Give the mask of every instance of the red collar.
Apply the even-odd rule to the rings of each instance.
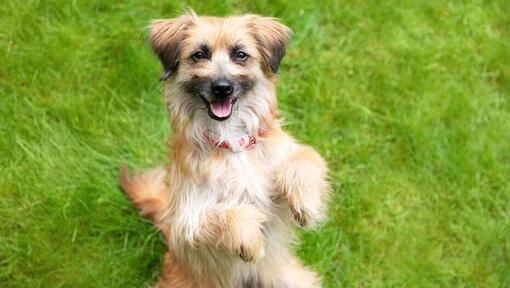
[[[220,142],[221,141],[210,139],[209,137],[205,137],[207,138],[210,145],[216,148],[219,148],[231,150],[233,152],[239,152],[234,150],[228,141],[224,141]],[[248,150],[252,148],[256,143],[256,140],[255,136],[250,135],[249,137],[248,135],[248,141],[244,140],[247,138],[241,138],[239,141],[239,146],[243,148],[244,150]]]
[[[256,144],[256,138],[260,136],[264,137],[266,133],[266,132],[263,128],[259,128],[256,135],[249,135],[248,137],[248,141],[245,142],[245,137],[239,139],[239,146],[243,148],[243,150],[234,150],[228,141],[223,141],[221,142],[208,136],[209,135],[204,135],[208,143],[214,148],[218,148],[227,149],[233,152],[239,152],[249,150]],[[272,119],[276,119],[276,112],[271,112]]]
[[[250,135],[246,137],[244,137],[238,140],[239,146],[244,150],[250,150],[255,145],[257,141],[257,137],[264,134],[262,129],[259,129],[257,135]],[[205,135],[205,137],[207,141],[212,147],[216,148],[220,148],[229,150],[233,152],[241,152],[238,150],[234,150],[234,149],[231,144],[227,141],[219,141],[210,137],[211,136]]]

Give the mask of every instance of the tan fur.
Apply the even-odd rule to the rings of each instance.
[[[202,228],[203,230],[199,237],[198,241],[202,244],[208,244],[214,246],[222,246],[237,253],[244,260],[248,262],[258,262],[264,255],[264,251],[263,247],[265,240],[264,229],[263,225],[267,220],[267,215],[263,214],[257,208],[250,205],[240,205],[236,207],[225,209],[221,207],[217,209],[213,208],[207,216],[208,220]]]
[[[166,252],[164,257],[163,270],[160,277],[159,282],[152,287],[157,288],[166,288],[170,287],[189,288],[194,288],[199,286],[189,271],[186,271],[183,266],[178,264],[173,261],[172,257],[171,252]]]
[[[119,174],[119,182],[128,199],[139,209],[141,215],[154,221],[157,221],[158,214],[166,205],[168,201],[168,189],[166,183],[164,182],[167,173],[162,167],[154,168],[141,174],[137,173],[131,176],[130,176],[126,167],[121,167]]]
[[[329,190],[326,162],[312,148],[299,144],[283,131],[276,117],[277,105],[275,90],[278,67],[291,31],[276,19],[252,15],[222,18],[212,17],[199,17],[191,12],[178,18],[153,21],[149,40],[163,64],[164,94],[174,135],[169,142],[171,149],[169,169],[156,168],[145,173],[129,176],[125,170],[121,171],[120,182],[127,196],[145,217],[152,219],[165,235],[168,245],[162,274],[156,287],[320,287],[318,275],[302,266],[289,248],[296,223],[308,227],[319,222],[323,218]],[[215,77],[222,77],[253,84],[235,104],[236,111],[226,121],[217,121],[210,118],[204,103],[184,88],[193,80],[206,80]],[[197,62],[190,59],[199,45],[207,45],[211,51],[210,60]],[[250,57],[244,63],[235,63],[229,53],[234,45],[240,45]],[[247,135],[257,135],[255,145],[249,150],[236,144]],[[203,135],[229,143],[233,146],[231,150],[214,147]]]
[[[283,196],[288,198],[291,211],[298,222],[303,226],[314,224],[318,221],[322,220],[325,207],[325,194],[320,192],[328,189],[328,184],[326,180],[327,174],[327,168],[325,162],[316,151],[309,147],[304,145],[299,145],[298,149],[285,161],[277,168],[276,179],[276,184],[277,190],[281,192]]]

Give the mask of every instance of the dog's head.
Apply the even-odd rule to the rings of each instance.
[[[187,117],[204,119],[201,114],[205,114],[210,121],[220,122],[230,118],[233,110],[263,114],[268,112],[274,101],[274,81],[291,32],[289,28],[272,18],[250,15],[231,17],[199,17],[192,13],[188,13],[173,19],[154,20],[151,25],[149,40],[155,52],[161,61],[164,70],[161,79],[168,83],[172,99],[167,99],[175,109],[169,113],[185,113]]]

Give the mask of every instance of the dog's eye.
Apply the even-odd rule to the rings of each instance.
[[[244,61],[250,56],[247,53],[240,51],[236,53],[235,58],[236,60],[240,61]]]
[[[193,60],[197,61],[203,59],[207,58],[206,57],[205,53],[201,51],[199,51],[195,53],[191,56]]]

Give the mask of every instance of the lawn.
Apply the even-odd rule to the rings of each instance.
[[[279,97],[281,113],[286,119],[286,129],[301,141],[316,147],[329,162],[334,190],[327,221],[318,231],[303,231],[296,249],[302,260],[321,274],[327,287],[510,287],[510,1],[253,1],[193,1],[186,4],[175,1],[30,1],[5,0],[0,7],[0,282],[2,287],[143,287],[157,279],[164,249],[162,238],[124,199],[117,185],[117,169],[122,162],[134,167],[149,167],[166,162],[165,139],[170,133],[160,92],[159,65],[145,41],[145,28],[151,18],[173,17],[186,7],[192,7],[200,14],[226,15],[250,12],[279,17],[296,32],[280,71]]]

